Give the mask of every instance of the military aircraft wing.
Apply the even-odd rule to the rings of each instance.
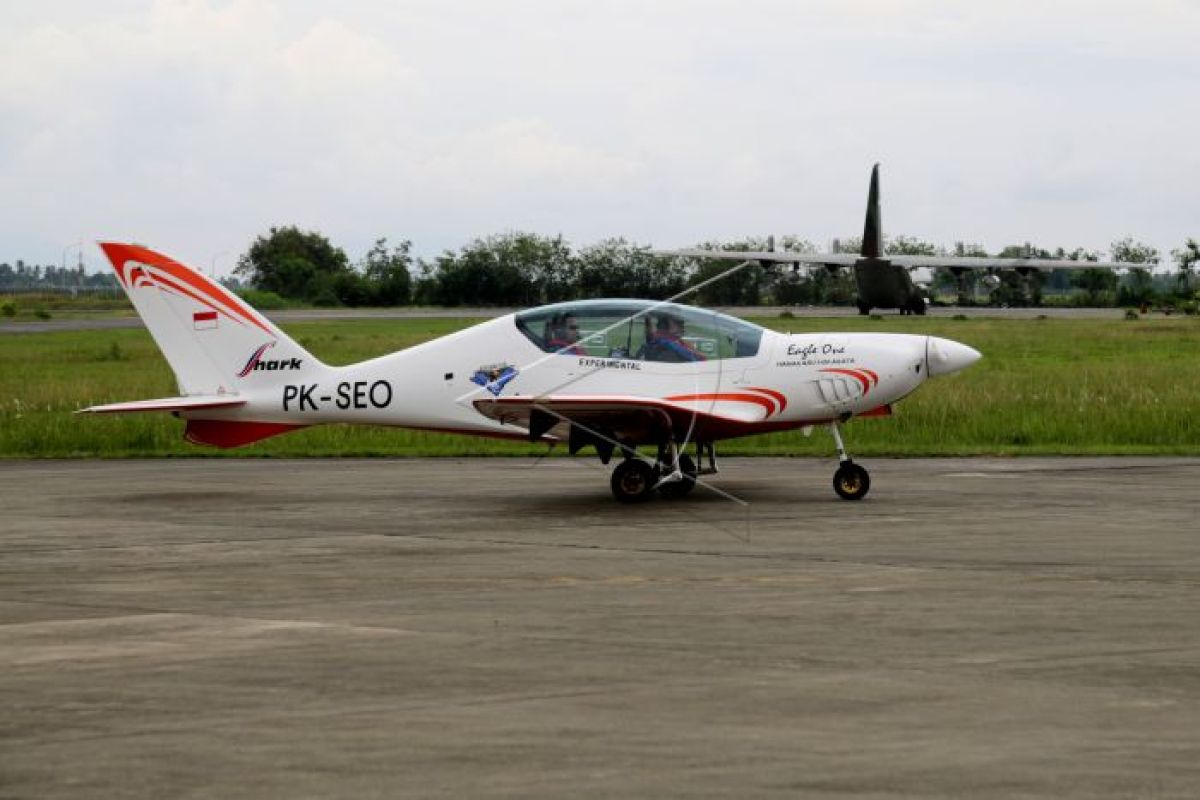
[[[911,267],[943,267],[947,268],[1000,270],[1015,269],[1050,271],[1058,269],[1123,269],[1138,268],[1147,269],[1154,265],[1131,262],[1097,261],[1054,259],[977,257],[906,255],[884,255],[890,263]]]
[[[1058,269],[1113,269],[1148,268],[1153,265],[1132,262],[1088,261],[1057,259],[1012,258],[925,255],[885,254],[880,258],[893,264],[909,267],[936,267],[997,270],[1020,269],[1047,271]],[[696,248],[670,251],[655,251],[655,255],[776,263],[851,266],[863,259],[862,255],[845,253],[809,253],[782,251],[731,251]]]
[[[652,255],[728,260],[794,264],[795,263],[824,264],[842,266],[851,266],[861,259],[860,255],[845,253],[812,253],[788,251],[738,251],[695,248],[666,251],[652,251]]]

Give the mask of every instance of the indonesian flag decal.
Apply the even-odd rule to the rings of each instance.
[[[218,315],[216,311],[208,310],[210,311],[197,311],[193,313],[194,330],[216,329],[218,326]]]

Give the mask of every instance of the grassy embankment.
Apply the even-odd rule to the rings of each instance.
[[[0,322],[20,322],[51,318],[76,319],[88,319],[127,315],[132,315],[135,310],[119,289],[114,292],[84,292],[74,295],[59,291],[37,292],[0,292]]]
[[[796,332],[834,329],[931,333],[959,340],[980,349],[985,358],[966,372],[929,383],[899,405],[893,418],[856,421],[847,426],[848,445],[854,455],[1200,454],[1200,320],[1184,318],[1137,321],[1057,319],[1033,320],[888,318],[882,319],[766,319],[758,322]],[[71,411],[89,404],[173,395],[177,391],[169,370],[145,330],[118,330],[0,336],[0,457],[239,455],[264,456],[348,455],[464,455],[542,453],[545,448],[483,439],[360,426],[325,426],[289,434],[232,452],[200,448],[182,441],[182,423],[166,415],[74,416]],[[328,364],[348,363],[408,346],[462,327],[468,320],[414,319],[295,323],[285,327]],[[720,450],[725,454],[832,455],[831,442],[823,431],[806,438],[797,431],[724,443]]]

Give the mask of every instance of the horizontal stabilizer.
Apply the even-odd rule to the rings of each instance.
[[[130,413],[153,412],[192,411],[239,407],[245,405],[247,401],[232,395],[213,395],[211,396],[190,396],[144,400],[94,406],[80,410],[75,413]]]

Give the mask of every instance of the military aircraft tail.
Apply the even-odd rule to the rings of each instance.
[[[112,265],[123,288],[175,374],[182,397],[173,399],[180,402],[205,403],[250,389],[268,388],[327,368],[280,329],[231,292],[198,271],[141,245],[106,242],[99,244]],[[125,410],[153,410],[133,407]]]
[[[873,168],[870,181],[868,201],[861,250],[861,257],[866,258],[877,259],[882,257],[883,251],[883,241],[881,223],[881,213],[879,195],[879,162]]]

